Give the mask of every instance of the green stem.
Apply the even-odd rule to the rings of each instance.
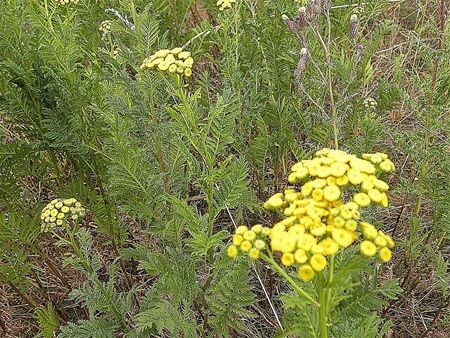
[[[332,81],[331,66],[330,62],[331,62],[330,58],[328,56],[328,64],[329,62],[328,69],[328,89],[330,97],[330,103],[332,119],[333,126],[334,144],[335,149],[339,149],[338,140],[338,134],[337,119],[337,115],[334,98],[332,86]]]
[[[317,36],[323,48],[327,65],[327,79],[328,91],[330,99],[330,107],[332,120],[334,140],[334,145],[335,149],[338,149],[338,133],[337,118],[337,114],[334,97],[332,81],[331,62],[331,23],[329,10],[326,14],[327,18],[328,28],[328,38],[326,44],[323,38],[319,31],[313,28],[313,31]]]
[[[327,310],[329,314],[331,311],[330,306],[332,293],[332,289],[331,285],[333,281],[334,277],[334,269],[335,257],[333,254],[331,257],[330,255],[329,268],[329,272],[327,285],[327,294],[326,296]]]
[[[131,14],[133,19],[133,23],[136,27],[137,23],[137,13],[135,7],[134,1],[132,0],[130,0],[130,6]]]
[[[327,296],[325,292],[325,287],[324,283],[323,274],[321,271],[319,274],[318,272],[319,290],[319,301],[320,305],[319,310],[319,317],[320,333],[320,337],[323,338],[328,338],[327,323],[327,307],[326,300]]]
[[[46,14],[46,18],[48,22],[50,30],[51,30],[52,33],[54,30],[48,8],[48,0],[44,0],[44,5]]]
[[[278,272],[288,281],[298,294],[304,297],[313,304],[319,307],[322,306],[317,301],[313,299],[310,295],[301,288],[299,286],[295,280],[281,267],[280,267],[272,257],[267,256],[263,254],[260,254],[260,257],[271,264],[274,269]]]
[[[421,208],[421,202],[423,195],[422,179],[427,176],[426,175],[428,170],[428,162],[427,158],[426,158],[424,163],[422,164],[420,172],[420,177],[419,186],[420,192],[416,203],[415,210],[414,212],[416,216],[419,216]],[[423,147],[424,153],[426,153],[429,147],[430,141],[431,136],[429,132],[430,126],[430,118],[428,115],[425,120],[425,143]]]
[[[160,172],[163,178],[166,192],[169,193],[170,189],[164,159],[159,131],[157,127],[158,125],[158,119],[153,99],[153,95],[150,95],[149,100],[151,117],[153,125],[155,129],[153,133],[153,140],[155,145],[156,151],[156,155],[159,166]]]

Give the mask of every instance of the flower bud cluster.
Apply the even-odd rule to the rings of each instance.
[[[220,11],[224,11],[222,10],[227,9],[231,8],[234,3],[236,3],[236,0],[218,0],[217,2],[217,6],[218,6]]]
[[[56,0],[56,2],[60,5],[74,4],[78,4],[79,2],[79,0]]]
[[[298,274],[301,279],[308,281],[314,278],[316,272],[322,271],[328,265],[327,256],[332,256],[353,244],[362,234],[364,239],[359,248],[364,256],[378,255],[382,262],[390,261],[392,254],[390,250],[394,245],[393,239],[367,222],[360,222],[361,208],[376,204],[387,207],[388,203],[386,192],[389,188],[388,184],[378,178],[380,174],[395,170],[394,165],[384,153],[365,154],[360,158],[340,150],[323,149],[311,160],[304,160],[294,165],[288,179],[290,183],[302,185],[299,190],[287,189],[283,192],[274,194],[264,204],[265,209],[281,211],[286,218],[276,223],[270,228],[256,226],[259,231],[245,239],[245,232],[241,234],[242,241],[236,240],[237,230],[232,244],[228,249],[229,256],[235,257],[239,251],[247,252],[254,259],[258,258],[256,251],[250,252],[254,247],[253,240],[270,240],[270,246],[259,245],[257,246],[281,253],[281,263],[285,266],[298,266]],[[343,194],[351,185],[356,192],[347,201]]]
[[[229,256],[233,258],[236,257],[239,251],[246,252],[251,258],[255,260],[259,258],[260,251],[266,247],[266,238],[270,232],[270,228],[264,227],[260,224],[256,224],[250,229],[246,226],[240,225],[236,230],[232,240],[232,245],[228,247],[227,252]]]
[[[77,220],[85,215],[85,210],[78,201],[74,197],[69,199],[54,199],[42,210],[41,215],[41,232],[46,232],[50,231],[56,227],[61,225],[65,222],[72,220]]]
[[[181,48],[175,48],[171,50],[166,49],[157,51],[157,52],[144,60],[140,68],[143,70],[145,69],[158,70],[163,72],[167,72],[173,74],[178,74],[186,76],[191,76],[192,72],[192,67],[194,62],[190,52],[185,51]]]
[[[99,29],[103,34],[103,36],[105,36],[111,32],[111,28],[112,22],[111,20],[106,20],[102,22],[99,28]]]
[[[395,243],[391,237],[380,230],[376,231],[378,230],[372,224],[365,222],[360,222],[360,228],[364,238],[360,245],[360,249],[362,254],[366,256],[374,256],[378,253],[379,258],[382,262],[386,262],[390,261],[392,257],[392,253],[390,249],[394,247]]]
[[[367,109],[372,109],[372,110],[376,108],[377,107],[377,103],[376,100],[370,97],[367,97],[363,102],[364,107]]]

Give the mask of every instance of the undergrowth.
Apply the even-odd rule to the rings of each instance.
[[[449,329],[449,153],[448,128],[450,83],[448,5],[444,0],[410,1],[358,1],[353,5],[344,1],[246,0],[227,1],[157,0],[43,0],[37,1],[3,0],[0,7],[0,335],[8,337],[327,337],[439,337]],[[357,254],[358,245],[349,245],[311,282],[301,282],[296,268],[278,266],[281,255],[270,256],[269,263],[242,255],[233,260],[226,255],[236,228],[260,223],[268,229],[285,216],[261,208],[273,195],[301,181],[287,180],[293,164],[310,159],[323,148],[337,148],[360,157],[366,153],[387,153],[397,170],[382,178],[390,185],[389,204],[362,209],[360,217],[396,241],[391,261],[382,267],[377,261]],[[327,313],[320,312],[315,301],[326,299]],[[352,189],[342,192],[342,200],[348,203]],[[174,60],[160,65],[170,52]]]

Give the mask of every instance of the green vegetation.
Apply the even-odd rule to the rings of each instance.
[[[448,139],[450,104],[450,56],[448,6],[444,0],[407,1],[385,0],[358,1],[296,0],[2,0],[0,12],[0,337],[337,337],[441,337],[449,330],[450,147]],[[318,245],[290,247],[306,230]]]

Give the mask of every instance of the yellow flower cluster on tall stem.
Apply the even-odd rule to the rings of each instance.
[[[350,246],[362,235],[364,240],[360,243],[360,249],[363,255],[370,256],[378,255],[382,262],[388,262],[392,255],[390,250],[394,245],[392,238],[368,223],[360,221],[361,209],[375,203],[387,208],[388,200],[386,192],[389,188],[388,184],[379,178],[380,174],[395,170],[394,166],[385,153],[365,154],[360,158],[340,150],[325,149],[316,153],[316,157],[311,160],[304,160],[294,165],[288,179],[290,183],[302,185],[299,190],[287,189],[283,192],[274,194],[264,204],[265,209],[281,211],[286,217],[269,228],[257,225],[248,230],[245,226],[239,227],[233,237],[233,243],[228,249],[229,256],[235,257],[239,251],[247,253],[253,259],[259,258],[260,251],[266,247],[266,241],[270,241],[269,250],[281,253],[281,264],[287,267],[298,266],[298,276],[305,281],[312,280],[317,272],[323,271],[328,263],[327,257],[336,255],[341,250]],[[344,194],[347,190],[351,194],[346,199]]]
[[[289,183],[300,187],[297,189],[291,188],[270,197],[264,204],[264,208],[277,211],[284,216],[282,220],[268,227],[257,224],[250,228],[239,226],[233,236],[232,244],[228,247],[227,252],[230,257],[235,257],[240,253],[248,254],[254,260],[261,258],[268,262],[292,284],[298,293],[320,307],[326,306],[331,290],[325,291],[322,271],[329,265],[328,284],[332,283],[334,264],[334,256],[352,245],[362,237],[359,246],[361,253],[366,256],[377,256],[383,262],[388,262],[392,256],[391,248],[395,245],[392,238],[371,224],[360,220],[362,208],[372,205],[388,206],[388,184],[379,177],[384,173],[394,171],[394,165],[385,153],[363,154],[361,158],[341,150],[326,149],[316,152],[314,159],[300,161],[291,167],[292,171],[288,178]],[[318,276],[319,290],[319,303],[303,291],[282,267],[295,267],[299,278],[307,283]],[[281,267],[276,261],[278,255]]]
[[[48,203],[41,213],[41,232],[47,232],[52,230],[58,226],[62,226],[69,221],[75,221],[85,215],[85,210],[78,201],[74,197],[69,199],[55,199]]]
[[[217,3],[218,8],[219,6],[219,10],[223,11],[223,10],[231,8],[234,3],[236,3],[236,0],[218,0]]]
[[[163,72],[167,72],[171,74],[176,74],[183,75],[188,77],[192,75],[192,67],[194,62],[190,52],[185,51],[181,48],[175,48],[171,50],[166,49],[160,50],[144,60],[140,68],[143,70],[148,69],[153,70],[157,70]]]
[[[78,4],[79,2],[79,0],[56,0],[56,2],[60,5],[74,4]]]

